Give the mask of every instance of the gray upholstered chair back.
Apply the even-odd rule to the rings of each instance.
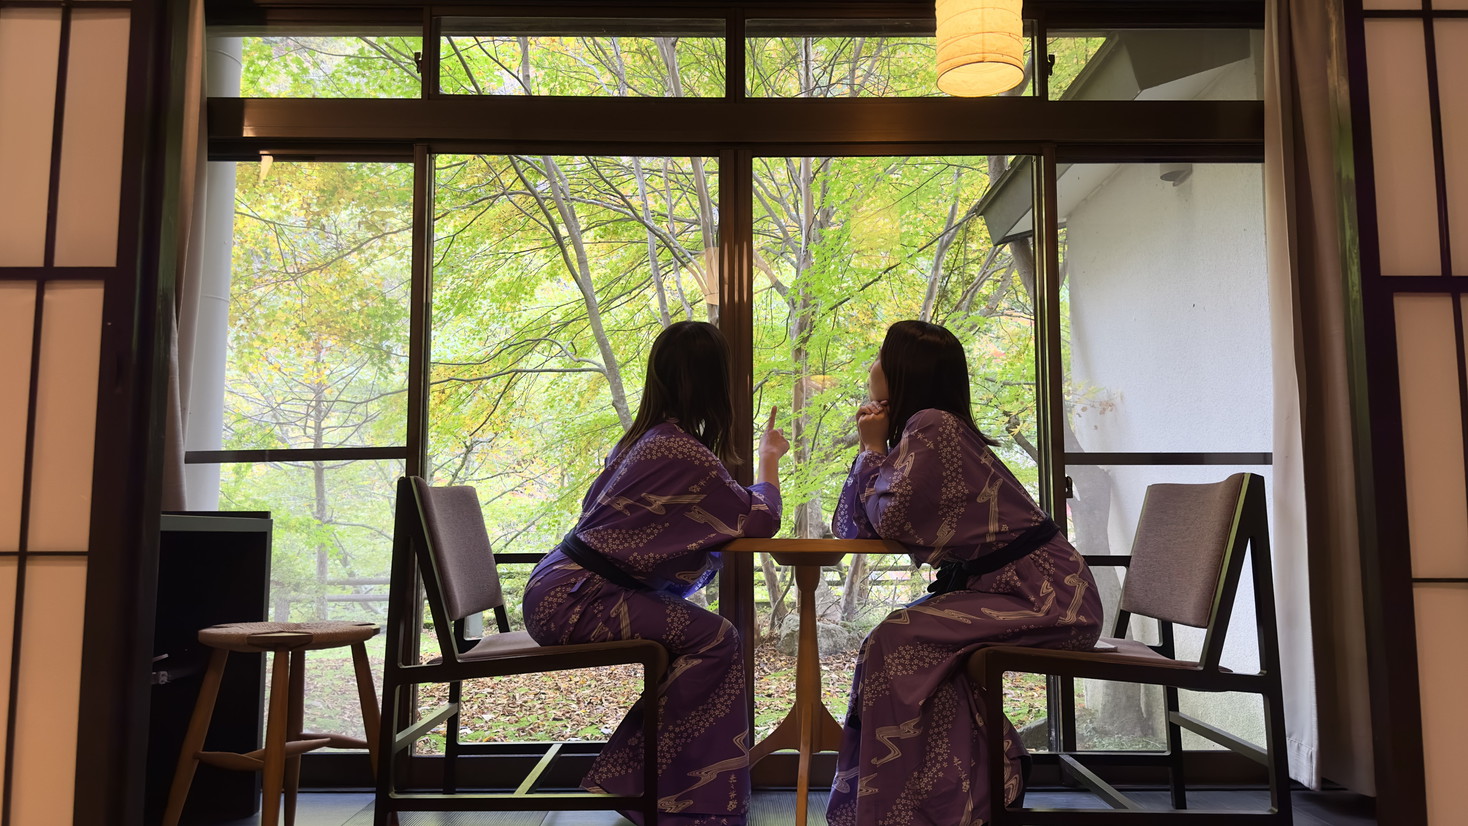
[[[413,477],[413,484],[423,513],[427,546],[449,621],[456,621],[503,605],[502,591],[476,490],[469,486],[431,487],[421,477]]]
[[[1226,554],[1231,544],[1247,473],[1239,473],[1215,484],[1156,484],[1148,486],[1133,545],[1132,557],[1124,582],[1120,608],[1129,612],[1194,627],[1206,627],[1210,620]]]

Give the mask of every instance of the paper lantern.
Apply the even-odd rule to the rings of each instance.
[[[1022,0],[936,0],[937,84],[940,90],[950,95],[969,97],[993,95],[1012,89],[1024,80]]]

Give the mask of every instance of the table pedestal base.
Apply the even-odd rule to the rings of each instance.
[[[810,775],[810,758],[814,752],[838,750],[842,729],[821,701],[821,682],[815,606],[815,589],[819,582],[821,566],[839,562],[842,553],[827,555],[808,553],[793,554],[785,558],[778,552],[773,555],[777,562],[792,565],[797,585],[800,623],[797,650],[796,702],[773,732],[754,746],[750,753],[750,765],[773,752],[785,749],[798,749],[796,824],[806,824]]]

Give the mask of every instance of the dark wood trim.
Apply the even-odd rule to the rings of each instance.
[[[753,369],[753,206],[752,194],[753,160],[748,151],[725,150],[718,155],[719,298],[719,326],[730,346],[731,396],[734,408],[733,441],[744,461],[731,470],[736,480],[745,485],[753,484],[757,458],[754,454]],[[719,611],[740,633],[746,681],[752,687],[754,671],[755,597],[753,554],[736,554],[727,559],[719,575]],[[747,697],[748,718],[753,720],[753,691]]]
[[[1453,273],[1450,231],[1448,197],[1448,186],[1446,177],[1441,104],[1434,20],[1432,13],[1431,0],[1422,0],[1424,11],[1422,20],[1424,31],[1424,50],[1431,136],[1433,148],[1433,162],[1435,185],[1435,202],[1437,207],[1441,262],[1441,273],[1446,276]]]
[[[414,152],[413,210],[410,291],[408,394],[406,433],[406,475],[423,477],[432,481],[432,470],[428,465],[427,425],[428,419],[428,382],[431,366],[431,333],[429,322],[431,316],[434,179],[433,161],[427,147],[419,145]]]
[[[1376,9],[1376,10],[1363,10],[1363,18],[1368,19],[1417,19],[1429,14],[1435,19],[1459,19],[1468,18],[1468,9]]]
[[[109,644],[85,646],[82,663],[73,821],[78,826],[136,826],[141,823],[147,744],[159,521],[170,326],[163,319],[173,311],[177,185],[168,165],[181,161],[169,135],[181,127],[181,115],[169,107],[182,99],[182,79],[170,71],[173,48],[187,41],[177,17],[179,6],[158,0],[139,0],[132,4],[126,87],[128,105],[124,122],[116,272],[105,280],[86,592],[85,625],[89,637],[105,634]]]
[[[87,556],[88,551],[84,550],[60,551],[50,551],[30,550],[22,553],[21,551],[10,551],[0,552],[0,558],[17,558],[23,555],[27,558],[34,557],[69,557],[76,556],[83,557]]]
[[[70,8],[103,9],[132,9],[133,3],[128,0],[69,0],[0,0],[0,8],[32,8],[51,9]]]
[[[119,267],[69,267],[59,268],[42,266],[38,267],[6,266],[0,268],[0,281],[13,281],[18,280],[43,282],[58,281],[105,281],[116,277]]]
[[[45,284],[37,283],[35,287],[29,382],[21,488],[16,579],[8,687],[7,722],[3,774],[4,790],[0,797],[0,826],[10,826],[14,784],[15,736],[18,708],[20,668],[22,664],[26,575],[29,538],[31,487],[37,414],[37,399],[44,314]]]
[[[725,56],[726,73],[725,82],[725,98],[736,101],[746,99],[747,69],[746,65],[747,51],[744,47],[745,36],[745,17],[732,10],[726,13],[725,26],[726,51]]]
[[[1468,294],[1468,277],[1447,275],[1377,275],[1383,283],[1383,289],[1394,294],[1429,293],[1447,293],[1459,295]]]
[[[1194,453],[1184,452],[1064,452],[1065,465],[1112,465],[1145,466],[1253,465],[1267,466],[1272,464],[1272,452],[1249,453],[1201,452]]]
[[[919,19],[932,16],[932,0],[802,0],[792,3],[779,0],[750,0],[692,5],[681,0],[642,0],[634,4],[592,0],[545,0],[536,4],[466,0],[458,2],[440,0],[430,6],[435,15],[550,17],[688,18],[740,14],[744,19],[773,18]],[[1083,0],[1029,0],[1023,5],[1026,19],[1045,14],[1052,30],[1115,28],[1261,28],[1264,22],[1263,0],[1217,0],[1207,3],[1180,3],[1169,0],[1125,0],[1100,4]],[[424,8],[422,4],[365,0],[317,0],[304,9],[288,0],[211,0],[207,7],[209,19],[218,26],[281,25],[299,19],[313,22],[345,20],[371,24],[402,19],[404,11]],[[48,0],[3,0],[7,3],[43,2]]]
[[[71,6],[64,6],[61,11],[58,52],[54,97],[55,103],[51,139],[51,153],[49,161],[48,194],[43,263],[45,268],[55,267],[55,243],[58,215],[62,149],[63,149],[66,82],[69,68],[69,48],[71,16]]]
[[[1356,489],[1376,783],[1380,826],[1416,826],[1427,822],[1421,709],[1406,500],[1394,298],[1403,280],[1381,275],[1364,24],[1361,0],[1345,0],[1345,42],[1349,80],[1350,134],[1354,156],[1356,219],[1360,256],[1344,255],[1353,426],[1357,448]]]
[[[1462,458],[1465,477],[1465,491],[1468,491],[1468,342],[1465,342],[1465,336],[1468,332],[1465,328],[1464,296],[1449,296],[1452,306],[1456,363],[1457,369],[1458,398],[1460,407],[1460,436],[1462,443]],[[1448,235],[1448,228],[1444,225],[1443,234]],[[1464,562],[1468,562],[1467,555]]]
[[[1066,480],[1064,470],[1065,450],[1064,369],[1061,330],[1061,279],[1056,154],[1054,145],[1045,145],[1033,164],[1032,191],[1035,215],[1034,253],[1036,265],[1035,316],[1036,338],[1035,393],[1038,408],[1037,437],[1041,455],[1048,455],[1051,461],[1040,463],[1040,506],[1051,514],[1064,512]]]
[[[251,462],[256,463],[287,462],[383,460],[410,459],[414,451],[405,446],[387,447],[319,448],[200,451],[188,451],[185,457],[185,464],[214,464]],[[409,427],[412,427],[413,411],[409,407]]]
[[[1203,146],[1263,145],[1263,103],[1258,101],[1069,101],[1055,104],[1026,96],[967,100],[932,98],[884,99],[752,99],[488,97],[387,100],[210,98],[208,108],[211,141],[259,152],[320,142],[384,144],[430,141],[439,152],[449,143],[480,147],[492,141],[590,146],[620,143],[641,146],[644,155],[665,145],[749,148],[769,145],[846,144],[905,144],[911,152],[925,152],[924,143],[965,144],[1012,142],[1161,145],[1185,143]],[[587,123],[597,124],[595,139],[588,137]]]

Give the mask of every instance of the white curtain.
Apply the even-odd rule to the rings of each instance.
[[[185,510],[189,507],[184,460],[192,354],[192,332],[197,313],[197,275],[202,243],[202,187],[204,179],[207,134],[204,124],[204,25],[203,0],[188,0],[186,15],[186,48],[182,66],[184,78],[178,141],[179,155],[177,241],[174,314],[167,320],[171,327],[169,376],[165,430],[162,510]]]
[[[218,508],[219,465],[185,465],[184,456],[187,449],[213,450],[220,448],[233,222],[234,164],[207,162],[206,95],[227,96],[239,94],[240,46],[239,38],[205,38],[202,0],[189,0],[187,59],[183,63],[186,78],[180,129],[179,242],[165,446],[163,502],[164,510],[213,510]]]
[[[1314,789],[1327,779],[1368,795],[1374,788],[1354,482],[1355,460],[1351,429],[1346,343],[1346,306],[1341,227],[1348,213],[1342,199],[1350,149],[1340,143],[1350,113],[1344,78],[1343,27],[1340,0],[1269,0],[1267,7],[1265,79],[1266,125],[1266,216],[1269,252],[1276,405],[1273,496],[1275,569],[1291,777]]]

